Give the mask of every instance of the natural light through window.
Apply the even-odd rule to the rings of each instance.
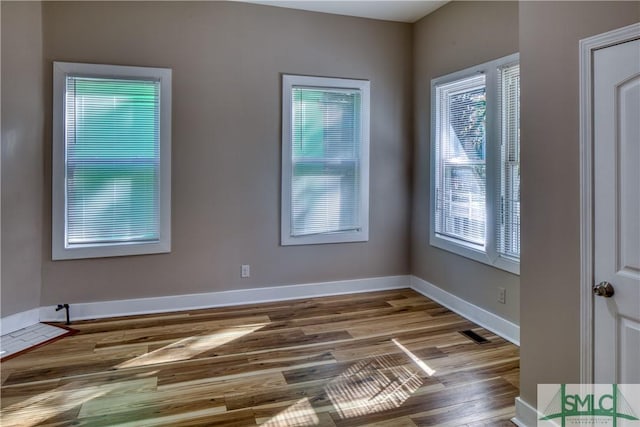
[[[520,236],[520,166],[519,55],[515,54],[432,80],[431,232],[430,245],[515,273],[519,275]]]
[[[346,241],[366,241],[368,237],[368,209],[369,81],[285,75],[283,79],[283,111],[282,244],[336,243]]]
[[[483,248],[485,244],[486,202],[486,86],[484,75],[477,75],[437,87],[438,100],[440,107],[441,123],[435,136],[439,142],[436,147],[436,211],[435,228],[437,233]]]
[[[139,380],[134,380],[89,386],[85,384],[80,385],[76,382],[69,383],[16,403],[8,405],[2,409],[2,426],[29,427],[40,424],[49,419],[107,394],[125,390],[133,383],[139,387]]]
[[[350,418],[383,411],[400,407],[414,393],[422,386],[423,380],[420,371],[416,370],[413,363],[402,356],[388,354],[374,357],[360,361],[351,366],[337,378],[329,383],[325,388],[328,397],[341,418]],[[398,357],[405,359],[406,363],[399,363]]]
[[[159,364],[190,359],[199,354],[213,349],[242,337],[264,327],[267,323],[259,323],[257,324],[245,325],[225,328],[215,332],[185,338],[158,349],[117,365],[118,369]]]
[[[53,259],[79,258],[165,252],[170,249],[170,87],[171,70],[163,69],[55,62],[54,68],[53,248]]]
[[[315,426],[319,425],[320,421],[308,398],[301,399],[261,425],[265,427],[278,427],[309,426]]]
[[[434,370],[418,357],[395,339],[392,339],[392,342],[401,350],[419,367],[429,376],[433,376],[435,374],[435,370]]]

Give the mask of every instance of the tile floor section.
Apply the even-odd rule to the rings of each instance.
[[[13,332],[0,337],[0,358],[4,358],[65,334],[69,332],[68,330],[42,323],[39,323]]]

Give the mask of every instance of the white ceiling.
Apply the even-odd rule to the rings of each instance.
[[[304,0],[235,0],[251,3],[320,12],[385,20],[411,23],[415,22],[448,2],[439,0],[344,0],[340,1]]]

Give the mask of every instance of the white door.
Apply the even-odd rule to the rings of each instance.
[[[594,296],[594,378],[596,383],[640,383],[640,39],[593,51],[593,102],[594,232],[594,284],[609,282],[614,290],[613,296]],[[603,283],[600,292],[605,294]]]

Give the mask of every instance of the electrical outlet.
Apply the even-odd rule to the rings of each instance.
[[[246,264],[242,265],[241,266],[241,278],[249,278],[250,276],[250,265]]]
[[[506,289],[504,288],[498,288],[498,302],[504,304],[506,304]]]

